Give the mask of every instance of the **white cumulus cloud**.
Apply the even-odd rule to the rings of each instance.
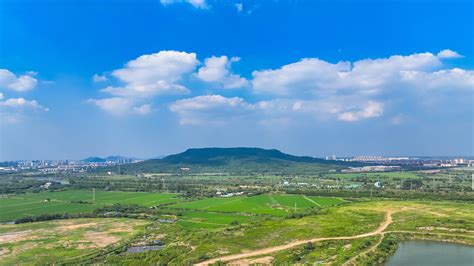
[[[244,115],[253,108],[253,106],[245,102],[244,99],[237,97],[228,98],[218,95],[207,95],[203,96],[199,96],[192,98],[179,100],[170,105],[169,109],[179,115],[179,123],[183,125],[210,124],[224,124],[237,117]]]
[[[394,55],[388,58],[359,60],[353,63],[347,62],[330,63],[316,58],[307,58],[295,63],[285,65],[278,69],[270,70],[254,71],[252,83],[254,90],[258,93],[265,93],[290,96],[299,95],[317,95],[337,92],[340,91],[351,91],[359,93],[370,93],[389,88],[397,84],[404,72],[411,71],[417,73],[429,73],[442,65],[438,57],[430,53],[421,53],[407,56]]]
[[[344,121],[351,121],[349,122],[357,121],[361,119],[371,118],[381,116],[383,112],[383,106],[381,103],[372,101],[368,101],[362,108],[352,111],[345,112],[338,115],[338,119]]]
[[[206,0],[160,0],[160,3],[164,5],[168,5],[178,3],[187,3],[191,5],[196,8],[203,9],[207,9],[208,7]]]
[[[115,70],[110,74],[121,84],[102,88],[101,92],[109,94],[113,97],[102,99],[91,99],[89,101],[105,111],[114,114],[145,114],[150,113],[151,107],[146,104],[139,107],[135,105],[145,100],[155,97],[156,95],[171,94],[175,95],[186,94],[190,92],[188,88],[181,84],[183,77],[194,72],[199,62],[196,57],[196,53],[190,53],[175,51],[160,51],[160,52],[141,56],[125,64],[124,68]]]
[[[42,106],[35,100],[27,100],[23,98],[11,98],[1,102],[0,101],[0,105],[4,107],[12,108],[18,110],[28,110],[26,109],[32,110],[49,111],[49,109]]]
[[[94,104],[98,107],[104,111],[113,115],[119,116],[129,114],[138,114],[143,115],[147,114],[152,111],[151,108],[151,104],[137,105],[135,103],[132,99],[127,98],[115,97],[110,98],[98,99],[89,99],[88,102]]]
[[[449,49],[446,49],[441,51],[436,55],[440,58],[459,58],[463,57],[462,55],[456,52]]]
[[[6,69],[0,69],[0,88],[4,88],[20,92],[28,91],[34,88],[37,84],[37,79],[33,77],[38,73],[34,72],[30,72],[25,75],[22,75],[18,76]]]
[[[193,72],[199,62],[196,58],[196,54],[176,51],[161,51],[157,53],[147,55],[143,55],[134,60],[128,62],[124,68],[113,71],[111,74],[126,85],[117,88],[109,87],[106,92],[119,95],[128,94],[129,96],[146,97],[155,95],[161,93],[184,93],[188,92],[183,86],[177,83],[181,79],[183,75]]]
[[[97,83],[100,82],[108,81],[108,78],[104,75],[94,74],[93,79],[92,77],[93,82]]]
[[[237,57],[228,58],[227,56],[223,56],[217,57],[213,56],[205,59],[204,66],[200,68],[196,76],[201,80],[207,82],[218,83],[224,88],[229,89],[240,88],[248,85],[248,81],[238,75],[231,73],[231,65],[233,62],[237,62],[241,59]]]

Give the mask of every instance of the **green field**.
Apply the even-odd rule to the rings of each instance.
[[[299,195],[271,194],[267,194],[248,197],[243,196],[224,198],[210,198],[188,202],[184,202],[168,206],[172,208],[208,211],[221,212],[246,213],[257,214],[264,214],[278,216],[283,216],[294,211],[299,211],[313,207],[323,207],[337,204],[343,202],[343,200],[336,198],[329,198]]]
[[[211,212],[189,211],[181,212],[182,216],[178,217],[178,224],[185,228],[189,229],[194,228],[219,228],[226,227],[233,224],[243,224],[257,219],[253,216],[234,214]]]
[[[352,179],[360,177],[370,178],[381,179],[381,180],[388,179],[417,179],[422,177],[416,172],[406,172],[398,171],[396,172],[373,172],[351,173],[329,174],[324,175],[327,177],[331,177],[343,179]]]
[[[21,224],[17,225],[0,225],[0,265],[46,265],[70,262],[80,261],[89,257],[93,257],[102,250],[114,248],[138,233],[150,222],[140,220],[103,218],[101,219],[78,219],[54,221]]]
[[[358,202],[329,207],[319,214],[299,218],[285,219],[281,217],[261,217],[255,216],[257,220],[246,225],[214,229],[193,227],[184,227],[179,224],[164,224],[154,233],[163,235],[168,247],[146,256],[135,254],[107,256],[105,263],[133,265],[139,263],[150,264],[157,258],[161,264],[187,265],[217,257],[248,252],[289,243],[298,240],[327,237],[353,236],[375,231],[385,219],[385,214],[389,211],[393,212],[393,220],[385,230],[387,241],[394,241],[392,237],[416,239],[446,240],[474,245],[474,215],[471,204],[465,203],[414,201],[397,201],[381,200],[377,201]],[[383,235],[378,234],[352,239],[315,242],[313,249],[307,249],[304,244],[278,252],[260,255],[276,265],[313,264],[318,261],[333,265],[340,265],[352,259],[356,262],[370,258],[358,257],[362,252],[368,252],[375,247]],[[390,255],[390,250],[374,249],[385,258]],[[357,263],[354,265],[377,265],[381,263],[370,261],[366,263]],[[250,258],[258,264],[258,258]],[[249,262],[242,260],[242,265]]]
[[[55,213],[77,213],[90,211],[103,206],[117,203],[124,204],[137,204],[149,207],[163,204],[176,203],[182,200],[177,198],[177,194],[165,194],[155,193],[133,192],[95,191],[95,201],[93,201],[92,191],[78,190],[71,190],[70,191],[50,192],[21,194],[13,196],[5,197],[0,198],[0,221],[8,221],[24,217]],[[84,203],[77,203],[81,201]]]

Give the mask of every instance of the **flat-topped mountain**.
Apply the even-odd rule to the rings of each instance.
[[[358,166],[362,164],[356,163],[326,160],[305,156],[296,156],[284,153],[275,149],[269,149],[239,147],[235,148],[201,148],[189,149],[181,153],[167,156],[161,159],[153,159],[121,166],[121,171],[126,173],[155,172],[160,172],[175,173],[184,172],[189,173],[218,172],[238,174],[259,173],[276,173],[274,174],[283,173],[302,174],[346,168],[350,166]]]

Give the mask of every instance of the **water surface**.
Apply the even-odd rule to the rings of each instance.
[[[407,241],[401,243],[394,254],[385,265],[390,266],[402,266],[413,265],[422,266],[426,265],[435,266],[474,266],[474,247],[465,245],[449,243],[429,241]]]

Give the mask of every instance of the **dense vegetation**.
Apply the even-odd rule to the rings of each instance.
[[[363,164],[359,163],[323,160],[306,156],[295,156],[283,153],[277,150],[268,150],[257,148],[203,148],[201,149],[189,149],[182,153],[168,156],[162,159],[154,159],[127,165],[121,167],[120,171],[124,173],[147,173],[151,172],[172,173],[218,173],[247,174],[260,173],[301,174],[339,169],[351,166],[359,166]],[[103,168],[99,171],[115,171],[119,168]],[[182,168],[190,168],[184,172]]]

